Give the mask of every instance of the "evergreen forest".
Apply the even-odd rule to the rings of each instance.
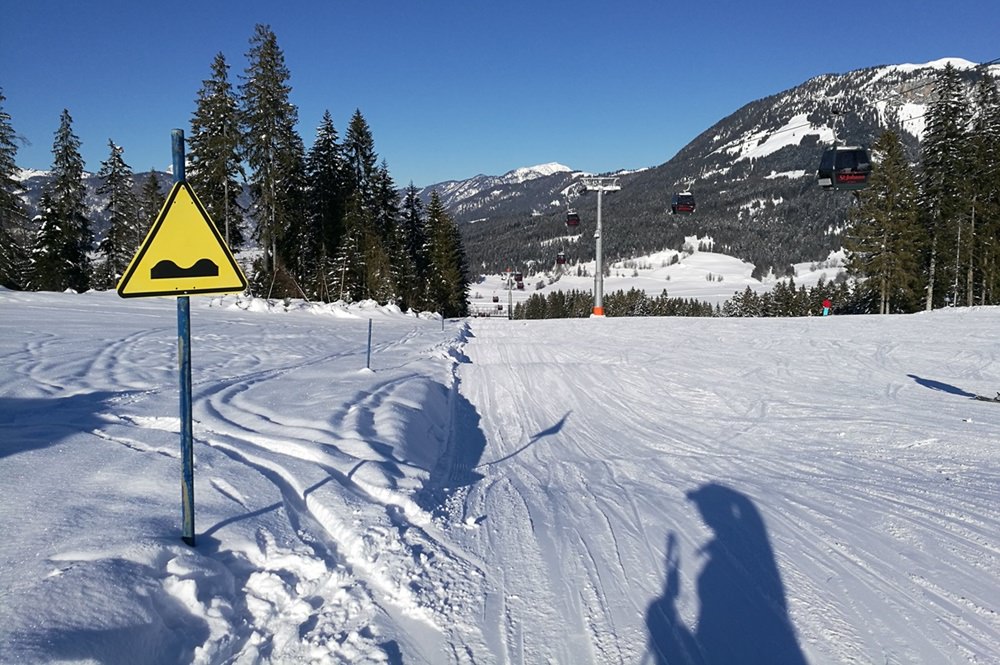
[[[401,191],[394,183],[386,163],[378,158],[371,129],[360,110],[355,110],[341,139],[327,110],[309,148],[295,130],[299,111],[290,101],[290,73],[273,30],[258,23],[250,40],[240,86],[232,83],[225,55],[217,54],[195,98],[185,154],[187,180],[233,252],[242,251],[251,295],[269,298],[299,298],[322,302],[372,300],[409,310],[438,312],[449,318],[467,313],[468,269],[457,226],[436,196],[423,203],[412,186]],[[106,231],[96,238],[88,212],[81,145],[68,109],[63,110],[53,139],[51,176],[41,194],[35,215],[29,215],[18,176],[16,133],[0,87],[0,285],[12,289],[59,291],[115,288],[167,197],[155,175],[138,179],[124,159],[125,150],[111,139],[98,174]]]

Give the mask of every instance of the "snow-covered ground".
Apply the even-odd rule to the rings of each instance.
[[[949,310],[908,316],[775,319],[442,320],[375,307],[284,306],[227,298],[192,297],[196,521],[196,546],[182,543],[175,307],[170,299],[121,300],[114,294],[0,293],[0,663],[512,663],[753,663],[1000,663],[999,405],[969,398],[1000,390],[1000,309]]]

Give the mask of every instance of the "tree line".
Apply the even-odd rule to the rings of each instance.
[[[633,288],[627,292],[620,290],[604,295],[602,301],[606,316],[616,317],[635,316],[713,316],[717,310],[710,304],[692,299],[670,298],[666,290],[654,298],[639,289]],[[582,318],[589,317],[593,311],[594,302],[592,292],[575,290],[567,292],[554,291],[545,296],[535,293],[523,302],[516,304],[513,310],[513,318],[522,319],[566,318]]]
[[[328,110],[324,113],[310,149],[296,132],[298,109],[290,100],[290,73],[271,27],[258,24],[250,41],[241,85],[232,85],[225,55],[217,54],[195,100],[186,154],[186,178],[232,250],[252,257],[245,267],[252,294],[271,298],[292,297],[325,302],[371,300],[453,317],[467,314],[468,267],[458,228],[435,193],[425,205],[412,183],[400,195],[384,160],[379,161],[370,127],[359,110],[355,111],[341,140]],[[140,184],[123,157],[124,149],[109,139],[109,157],[100,165],[98,194],[106,196],[107,233],[99,239],[94,236],[87,209],[84,164],[68,109],[63,111],[53,140],[51,179],[43,190],[35,217],[29,220],[17,174],[17,144],[12,119],[3,109],[5,99],[0,88],[0,285],[13,289],[64,291],[114,288],[166,199],[153,172]]]
[[[636,288],[627,291],[621,290],[605,295],[603,302],[606,316],[618,317],[631,316],[750,317],[793,317],[822,315],[825,301],[831,302],[830,311],[835,314],[858,314],[870,312],[872,305],[869,290],[845,279],[829,282],[822,278],[812,287],[796,286],[794,278],[779,281],[769,292],[758,293],[748,286],[720,305],[691,298],[670,297],[666,289],[657,296],[651,296]],[[553,291],[545,295],[536,293],[514,307],[512,317],[518,319],[571,318],[587,318],[593,312],[593,294],[589,291],[572,290],[568,292]]]
[[[844,247],[848,250],[848,272],[857,282],[861,300],[869,303],[869,311],[876,313],[909,312],[946,306],[994,305],[1000,297],[1000,126],[1000,101],[994,77],[984,71],[970,93],[957,70],[949,64],[938,73],[934,82],[933,98],[923,119],[926,124],[918,165],[910,164],[898,131],[885,131],[871,147],[875,164],[868,188],[857,193],[857,204],[852,210]]]

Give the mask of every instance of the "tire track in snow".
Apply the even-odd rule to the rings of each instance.
[[[278,463],[247,453],[234,444],[215,439],[208,444],[236,462],[254,469],[278,489],[287,515],[302,544],[312,551],[324,567],[326,576],[342,575],[342,569],[348,576],[347,581],[356,580],[364,586],[366,601],[381,608],[396,624],[410,625],[414,620],[440,633],[446,632],[435,620],[434,615],[419,603],[409,588],[398,584],[384,573],[377,564],[364,554],[368,547],[355,528],[340,518],[338,514],[353,514],[348,510],[343,512],[332,509],[315,497],[312,488],[302,487],[295,475]],[[284,614],[277,608],[278,616],[262,615],[262,621],[256,621],[253,616],[248,616],[252,631],[267,638],[269,633],[291,626],[297,629],[310,623],[312,617],[321,615],[327,599],[318,594],[310,604],[312,611],[303,618],[303,603],[285,603],[289,609]],[[284,585],[286,596],[294,595],[295,584]],[[312,630],[322,633],[327,627],[312,624]],[[336,632],[339,627],[331,626]]]
[[[314,420],[276,412],[258,413],[250,386],[231,384],[216,387],[196,402],[201,420],[197,429],[204,432],[209,445],[227,454],[231,459],[254,468],[280,491],[287,514],[295,516],[292,526],[295,531],[319,534],[304,541],[307,545],[315,539],[326,544],[323,560],[342,566],[365,587],[370,602],[380,606],[396,625],[410,625],[416,620],[440,635],[449,634],[448,642],[460,650],[478,646],[474,617],[461,618],[480,601],[484,575],[482,562],[451,543],[446,533],[408,495],[368,483],[358,470],[367,465],[385,462],[406,467],[409,463],[392,455],[393,442],[375,440],[382,413],[411,399],[406,389],[416,381],[426,381],[420,374],[407,374],[379,382],[373,387],[358,391],[349,405],[326,420],[339,423],[338,427],[318,425]],[[303,490],[302,462],[343,491]],[[347,522],[340,515],[366,515],[363,524]],[[382,507],[381,519],[370,513],[374,506]],[[274,375],[258,377],[266,383]],[[274,391],[265,387],[264,395]]]
[[[952,635],[950,645],[940,636],[914,632],[898,635],[886,625],[875,634],[891,633],[894,656],[904,661],[935,651],[944,657],[965,639],[985,648],[998,620],[973,571],[978,567],[985,571],[997,565],[997,554],[984,538],[971,537],[967,520],[968,514],[989,514],[984,509],[959,512],[960,506],[950,506],[947,494],[932,495],[916,490],[900,494],[898,487],[892,492],[877,488],[877,478],[891,472],[874,473],[869,485],[853,486],[848,476],[831,476],[829,466],[824,474],[819,463],[812,479],[784,490],[781,510],[772,519],[789,524],[780,531],[802,534],[786,546],[799,554],[796,559],[808,562],[813,572],[798,571],[797,584],[808,585],[818,600],[830,590],[817,588],[814,580],[825,580],[828,585],[841,589],[838,599],[844,619],[828,611],[808,621],[821,633],[834,624],[846,627],[850,615],[881,617],[888,609],[905,616],[916,608],[937,612],[946,634]],[[956,552],[973,567],[941,571],[950,579],[966,579],[962,586],[976,593],[929,595],[919,576],[899,577],[899,571],[924,570],[936,560],[952,560]],[[856,521],[853,514],[886,514],[884,522],[871,524]],[[841,635],[850,644],[865,643],[866,635]],[[964,618],[970,614],[953,610],[958,605],[983,619],[979,624]],[[809,600],[802,600],[802,613],[809,616]],[[949,549],[948,557],[934,555],[937,548]],[[871,645],[867,653],[886,648],[885,639],[881,646]],[[977,565],[976,560],[986,556],[990,561]],[[817,524],[825,525],[821,531],[811,526]],[[864,547],[865,543],[875,543],[878,547]]]

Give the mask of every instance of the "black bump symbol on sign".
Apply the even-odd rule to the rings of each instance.
[[[150,271],[150,279],[158,279],[213,277],[218,276],[219,272],[218,265],[207,258],[202,258],[189,268],[180,268],[173,260],[162,260],[152,267]]]

